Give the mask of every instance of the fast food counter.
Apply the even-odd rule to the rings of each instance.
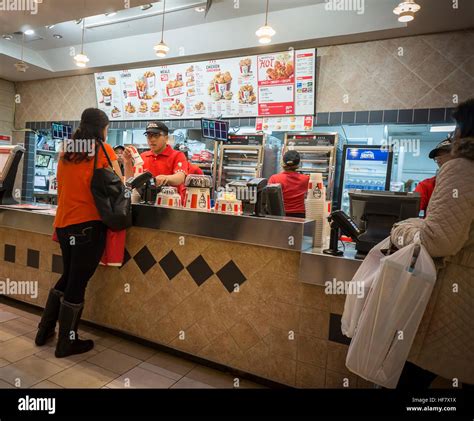
[[[343,387],[344,379],[348,379],[350,388],[371,386],[345,369],[347,342],[340,334],[340,318],[346,296],[326,294],[324,285],[312,285],[301,279],[302,255],[311,254],[313,265],[304,262],[305,279],[331,280],[346,265],[347,282],[356,270],[351,256],[336,259],[319,253],[310,247],[314,221],[285,218],[261,218],[203,213],[195,211],[163,208],[145,205],[134,205],[134,226],[127,231],[125,263],[121,268],[100,266],[88,286],[83,319],[222,365],[293,387]],[[38,298],[18,294],[12,298],[44,307],[48,291],[59,278],[62,271],[59,244],[51,240],[54,209],[26,210],[0,206],[0,279],[38,282]]]

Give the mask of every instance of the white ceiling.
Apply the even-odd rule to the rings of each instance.
[[[392,11],[400,0],[365,0],[364,14],[359,14],[354,11],[332,12],[325,10],[325,0],[270,0],[269,23],[278,31],[271,46],[263,47],[259,45],[254,32],[264,22],[265,0],[214,0],[208,16],[193,9],[197,6],[205,5],[207,0],[166,0],[165,40],[171,48],[169,56],[165,61],[158,61],[152,47],[161,39],[161,19],[162,1],[153,3],[152,9],[144,11],[138,7],[145,0],[129,0],[131,8],[124,9],[125,0],[44,0],[37,15],[33,15],[28,12],[0,12],[0,35],[31,29],[35,29],[35,36],[25,36],[24,60],[31,66],[26,73],[17,73],[13,65],[21,56],[21,36],[16,35],[11,42],[0,38],[0,78],[14,81],[38,79],[122,68],[142,67],[146,65],[189,60],[208,55],[234,55],[239,50],[265,51],[269,49],[284,48],[302,43],[317,46],[340,43],[463,29],[473,27],[474,0],[459,0],[460,7],[456,10],[452,8],[452,0],[416,0],[423,6],[414,22],[407,25],[399,23]],[[74,64],[71,53],[80,49],[81,25],[77,25],[74,20],[86,16],[85,51],[91,60],[89,68],[79,70]],[[103,13],[117,11],[116,16],[106,17]],[[55,39],[52,34],[61,34],[63,39]],[[50,24],[55,24],[54,29],[45,28]]]

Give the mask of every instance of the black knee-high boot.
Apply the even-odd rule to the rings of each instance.
[[[89,351],[93,348],[94,344],[92,340],[80,340],[78,337],[77,331],[83,308],[83,303],[75,304],[62,300],[59,316],[59,329],[58,340],[55,355],[58,358],[66,357],[70,355],[84,353]]]
[[[52,288],[49,293],[45,308],[43,312],[41,320],[38,326],[38,331],[35,340],[36,345],[41,346],[45,344],[48,338],[54,336],[55,329],[56,323],[58,319],[61,301],[61,299],[64,294],[60,291]]]

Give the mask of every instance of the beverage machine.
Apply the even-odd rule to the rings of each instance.
[[[219,162],[217,172],[217,177],[216,188],[224,187],[229,183],[236,181],[248,181],[252,179],[261,177],[264,157],[264,151],[266,139],[266,135],[262,134],[249,134],[241,135],[233,134],[228,136],[227,141],[221,143],[219,147]]]
[[[282,155],[288,150],[294,150],[298,151],[301,157],[300,167],[298,171],[305,174],[316,173],[321,173],[326,189],[326,200],[331,201],[333,197],[336,159],[338,140],[338,133],[324,133],[306,132],[304,133],[286,133],[282,151]]]

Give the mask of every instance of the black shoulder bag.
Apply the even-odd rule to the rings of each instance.
[[[122,182],[120,178],[113,169],[112,163],[107,153],[102,141],[97,141],[94,159],[94,165],[93,174],[91,182],[91,189],[95,202],[96,206],[104,224],[109,228],[114,231],[122,230],[132,226],[131,192]],[[109,163],[110,168],[97,168],[97,157],[99,152],[98,143],[101,147]]]

